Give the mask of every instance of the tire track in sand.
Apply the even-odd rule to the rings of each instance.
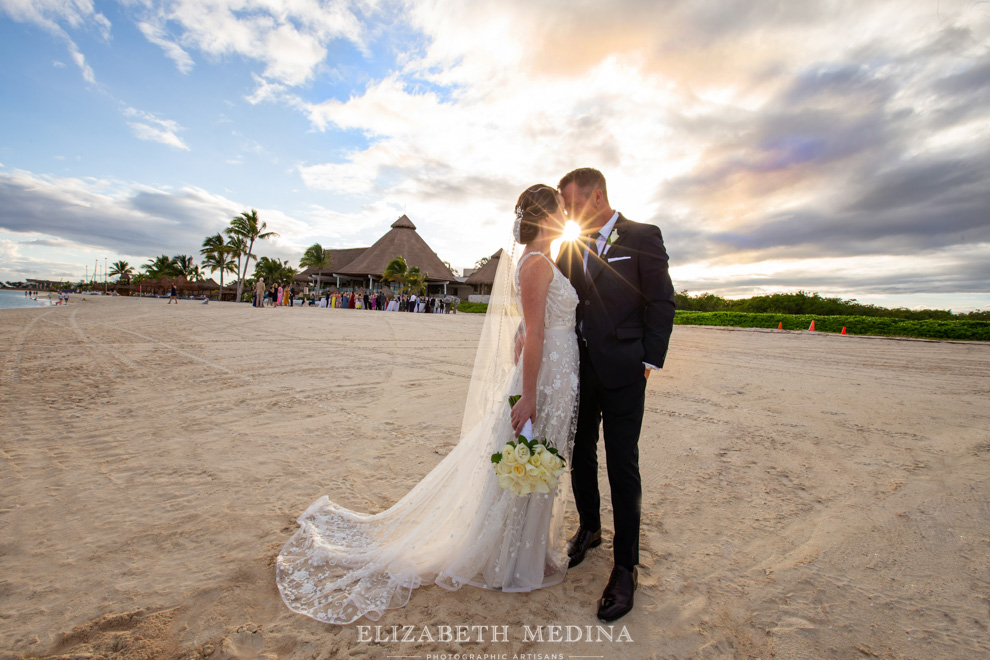
[[[36,323],[55,311],[55,307],[36,316],[21,330],[6,352],[3,366],[0,370],[0,384],[7,386],[17,383],[19,380],[19,373],[20,365],[23,354],[22,348],[25,341],[30,334],[32,329]],[[8,387],[4,387],[5,394]],[[4,394],[0,394],[1,399]]]

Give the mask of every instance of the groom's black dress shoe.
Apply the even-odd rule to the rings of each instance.
[[[613,569],[608,583],[599,602],[597,617],[604,622],[610,622],[620,618],[633,609],[633,595],[638,583],[638,573],[635,565],[631,571],[620,565],[615,565]]]
[[[601,528],[594,532],[583,527],[579,526],[579,528],[574,536],[567,542],[567,550],[569,558],[569,568],[573,568],[582,562],[588,549],[596,547],[601,544]]]

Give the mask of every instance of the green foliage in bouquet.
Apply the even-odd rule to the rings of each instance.
[[[536,445],[542,445],[546,451],[559,458],[562,464],[566,465],[566,459],[560,455],[557,449],[553,447],[545,440],[538,440],[536,439],[528,440],[522,435],[518,435],[515,442],[510,441],[506,444],[514,449],[521,444],[528,447],[530,454],[535,453]],[[503,458],[503,453],[499,452],[491,455],[491,460],[493,464],[497,464],[501,462]],[[508,397],[510,409],[521,399],[521,395],[516,394]]]

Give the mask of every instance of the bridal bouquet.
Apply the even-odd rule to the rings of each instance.
[[[558,484],[559,477],[565,470],[565,460],[558,453],[557,449],[540,440],[531,439],[531,424],[527,421],[527,426],[514,442],[509,442],[503,447],[501,452],[492,455],[491,459],[500,487],[519,496],[527,495],[532,492],[547,493]],[[520,399],[519,395],[509,396],[510,409]],[[525,432],[530,429],[529,435]]]

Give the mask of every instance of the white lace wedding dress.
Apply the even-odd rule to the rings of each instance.
[[[444,459],[407,494],[388,510],[372,515],[352,512],[321,496],[297,519],[300,527],[283,548],[277,560],[277,583],[288,608],[327,623],[346,624],[364,616],[376,621],[386,609],[406,605],[413,589],[430,582],[455,590],[466,584],[505,591],[527,591],[559,583],[565,576],[567,561],[563,525],[564,505],[569,492],[569,477],[565,474],[551,494],[534,493],[520,497],[500,488],[489,457],[514,437],[507,397],[521,392],[522,364],[511,365],[511,338],[517,326],[506,327],[514,309],[517,315],[518,266],[505,256],[502,265],[512,265],[512,278],[499,271],[507,295],[504,307],[489,307],[459,442]],[[548,439],[570,463],[578,387],[578,351],[574,329],[577,293],[554,266],[545,312],[545,337],[538,382],[534,437]],[[537,253],[525,253],[517,264],[529,258],[547,258]]]

